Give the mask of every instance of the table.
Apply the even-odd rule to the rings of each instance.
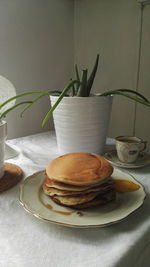
[[[139,169],[123,170],[131,173],[136,179],[144,185],[147,195],[144,205],[121,222],[104,228],[86,229],[69,228],[49,223],[38,219],[25,211],[20,204],[18,199],[19,193],[19,184],[9,190],[0,194],[0,267],[43,267],[41,266],[51,267],[124,267],[128,266],[145,267],[149,266],[150,262],[150,166]],[[19,153],[17,157],[7,160],[7,161],[18,165],[24,170],[24,179],[29,175],[45,168],[48,162],[53,158],[59,155],[57,150],[55,134],[51,131],[45,133],[19,138],[12,140],[8,140],[7,143],[16,149]],[[108,144],[112,145],[112,140],[108,138]]]

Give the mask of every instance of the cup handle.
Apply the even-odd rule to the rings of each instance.
[[[142,141],[141,143],[143,146],[140,151],[141,152],[145,150],[147,145],[147,141]]]

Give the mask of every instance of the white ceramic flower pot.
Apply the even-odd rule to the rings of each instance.
[[[103,154],[109,123],[111,111],[112,103],[112,96],[102,97],[90,96],[92,97],[64,97],[55,110],[54,109],[53,115],[55,128],[58,147],[60,153],[63,154],[71,152],[86,152]],[[53,106],[57,100],[59,96],[50,96],[51,105]]]
[[[4,120],[0,121],[0,178],[2,178],[4,174],[4,164],[5,148],[5,143],[7,135],[7,125],[6,121],[2,121]]]

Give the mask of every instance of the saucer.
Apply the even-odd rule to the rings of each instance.
[[[17,156],[18,156],[19,152],[13,147],[6,143],[5,144],[5,160],[7,160],[11,158],[13,158]]]
[[[118,158],[116,150],[111,150],[113,151],[109,151],[104,154],[104,157],[111,163],[115,166],[125,168],[140,168],[150,164],[150,155],[148,155],[148,154],[144,152],[140,153],[136,162],[132,163],[127,163],[121,162]]]

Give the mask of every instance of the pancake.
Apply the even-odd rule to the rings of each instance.
[[[114,188],[114,183],[111,178],[108,181],[100,185],[92,187],[86,188],[88,189],[83,190],[83,188],[81,188],[81,191],[64,190],[59,189],[51,187],[47,187],[47,186],[44,180],[43,186],[44,193],[50,196],[75,196],[82,195],[93,192],[97,192],[102,193],[106,192],[111,189]]]
[[[104,180],[103,180],[96,184],[92,184],[87,186],[78,186],[67,184],[60,182],[55,181],[50,179],[47,175],[45,175],[45,179],[44,182],[46,186],[51,188],[63,190],[68,191],[83,191],[93,187],[95,187],[104,183],[108,180],[111,178],[109,177],[108,177]]]
[[[49,196],[54,202],[60,205],[72,208],[76,208],[79,209],[93,207],[99,205],[103,205],[115,199],[116,194],[115,190],[115,186],[113,181],[111,177],[113,170],[112,166],[106,159],[99,155],[88,153],[79,153],[69,153],[56,158],[51,161],[47,166],[42,187],[45,194]]]
[[[113,171],[113,167],[111,165],[106,159],[101,156],[96,154],[86,153],[81,152],[79,153],[75,152],[77,153],[69,153],[56,158],[51,161],[48,165],[46,169],[46,173],[48,177],[52,180],[60,182],[67,184],[80,186],[84,186],[96,184],[104,180],[111,175]]]
[[[62,203],[61,200],[55,197],[52,198],[54,202],[62,206],[64,206],[76,209],[82,209],[89,208],[93,207],[100,206],[104,205],[114,200],[115,200],[116,196],[116,194],[114,190],[110,191],[109,191],[101,195],[97,195],[95,198],[90,201],[74,205],[70,205]]]
[[[56,196],[51,199],[55,200],[54,199],[56,200],[63,205],[71,207],[69,206],[72,206],[77,205],[88,202],[94,199],[98,194],[98,192],[93,192],[91,193],[85,194],[78,196]]]

